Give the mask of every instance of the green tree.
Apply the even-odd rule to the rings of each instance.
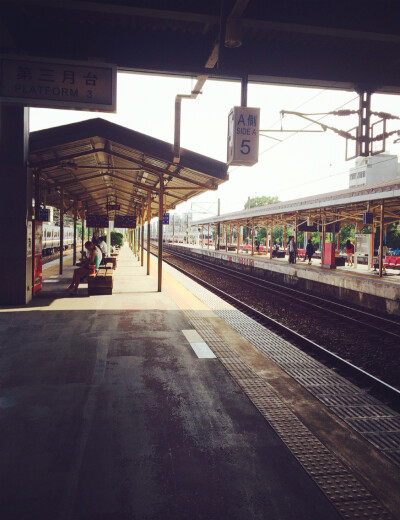
[[[116,246],[117,245],[121,247],[123,244],[124,235],[122,233],[114,231],[111,231],[111,244],[112,246]]]
[[[387,231],[387,246],[394,249],[400,249],[400,229],[399,222],[396,222],[389,225],[388,224]]]
[[[263,206],[280,202],[279,198],[276,196],[260,196],[262,197],[257,197],[249,198],[244,207],[244,209]]]

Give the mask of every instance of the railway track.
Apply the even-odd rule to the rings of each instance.
[[[42,264],[44,265],[60,258],[60,253],[58,252],[42,257]],[[63,255],[64,257],[72,254],[73,252],[73,248],[69,248],[65,250],[64,249]],[[78,251],[77,249],[77,255],[80,251],[81,250]]]
[[[395,369],[385,370],[368,370],[363,359],[354,359],[354,356],[342,355],[322,342],[318,341],[287,324],[271,316],[268,312],[264,312],[245,297],[238,296],[210,281],[210,273],[214,273],[217,278],[228,278],[230,287],[242,287],[245,283],[247,296],[249,287],[254,288],[258,295],[261,290],[270,298],[273,294],[275,302],[282,297],[283,290],[285,300],[290,296],[292,309],[294,301],[300,310],[306,306],[308,315],[311,307],[315,313],[319,313],[319,321],[323,320],[324,329],[333,325],[328,325],[326,315],[330,316],[334,323],[342,322],[347,324],[343,335],[349,327],[355,329],[356,337],[361,328],[367,331],[371,341],[364,350],[372,349],[377,338],[384,335],[386,341],[392,345],[392,353],[395,357],[395,365],[397,365],[398,351],[400,347],[400,323],[389,318],[310,295],[306,295],[298,290],[279,286],[275,284],[241,272],[240,276],[236,270],[214,265],[170,250],[166,247],[163,260],[192,278],[235,306],[314,356],[353,380],[359,385],[372,389],[374,394],[385,401],[398,410],[400,409],[400,389],[392,382],[398,380]],[[293,316],[292,322],[302,320],[302,314],[299,310],[300,319]],[[207,282],[201,274],[201,270],[206,270]],[[176,264],[186,262],[185,266]]]
[[[400,321],[396,321],[386,317],[360,309],[346,305],[313,295],[291,288],[287,287],[284,288],[286,295],[292,296],[298,302],[338,317],[342,320],[354,323],[358,325],[361,323],[369,329],[392,337],[397,341],[400,349]],[[244,281],[258,288],[262,287],[268,290],[270,294],[282,295],[282,286],[273,282],[267,281],[243,272],[238,273],[237,271],[231,268],[222,266],[214,266],[208,262],[198,259],[193,259],[193,257],[172,251],[166,248],[165,251],[178,258],[193,262],[197,265],[213,270],[219,273],[225,273],[232,279],[240,281]]]

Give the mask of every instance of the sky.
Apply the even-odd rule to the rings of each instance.
[[[317,133],[297,132],[260,132],[259,153],[259,162],[251,167],[229,167],[229,181],[221,185],[218,190],[204,193],[177,207],[176,213],[193,211],[195,220],[217,213],[217,202],[220,198],[221,214],[242,210],[248,197],[277,196],[282,201],[348,188],[349,168],[354,167],[355,161],[345,161],[346,140],[335,133],[329,130]],[[30,130],[33,131],[96,117],[100,117],[170,143],[174,141],[174,118],[175,96],[179,94],[189,94],[196,83],[196,79],[119,73],[117,81],[117,112],[113,114],[93,112],[30,108]],[[207,80],[200,95],[195,99],[184,99],[182,103],[181,124],[181,146],[185,148],[221,161],[226,162],[228,114],[232,107],[240,105],[241,89],[239,82]],[[260,130],[320,130],[318,126],[294,115],[286,115],[282,120],[280,110],[303,112],[308,114],[325,113],[341,109],[357,110],[359,102],[357,93],[350,91],[248,84],[248,107],[260,107]],[[372,94],[371,110],[388,112],[400,117],[400,96]],[[310,117],[341,130],[349,130],[357,125],[357,116],[344,117],[316,115]],[[394,136],[386,142],[386,153],[399,155],[400,143],[394,144]],[[387,130],[400,130],[400,121],[395,120],[388,123]]]

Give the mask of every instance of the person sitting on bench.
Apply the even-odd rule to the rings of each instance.
[[[85,244],[85,248],[87,249],[89,254],[87,260],[82,263],[81,267],[76,268],[74,271],[72,280],[67,290],[71,291],[70,294],[76,295],[78,290],[79,282],[80,284],[81,279],[90,274],[92,270],[89,266],[94,265],[96,271],[98,270],[100,261],[101,260],[100,255],[101,254],[98,249],[93,242],[87,241]]]

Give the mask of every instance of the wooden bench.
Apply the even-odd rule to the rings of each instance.
[[[104,268],[100,269],[96,274],[92,274],[87,276],[88,288],[88,295],[112,295],[113,283],[113,276],[114,272],[112,268],[106,269],[104,265]]]
[[[117,265],[117,257],[115,256],[108,256],[104,258],[105,262],[105,265],[112,263],[114,271],[116,269]]]

